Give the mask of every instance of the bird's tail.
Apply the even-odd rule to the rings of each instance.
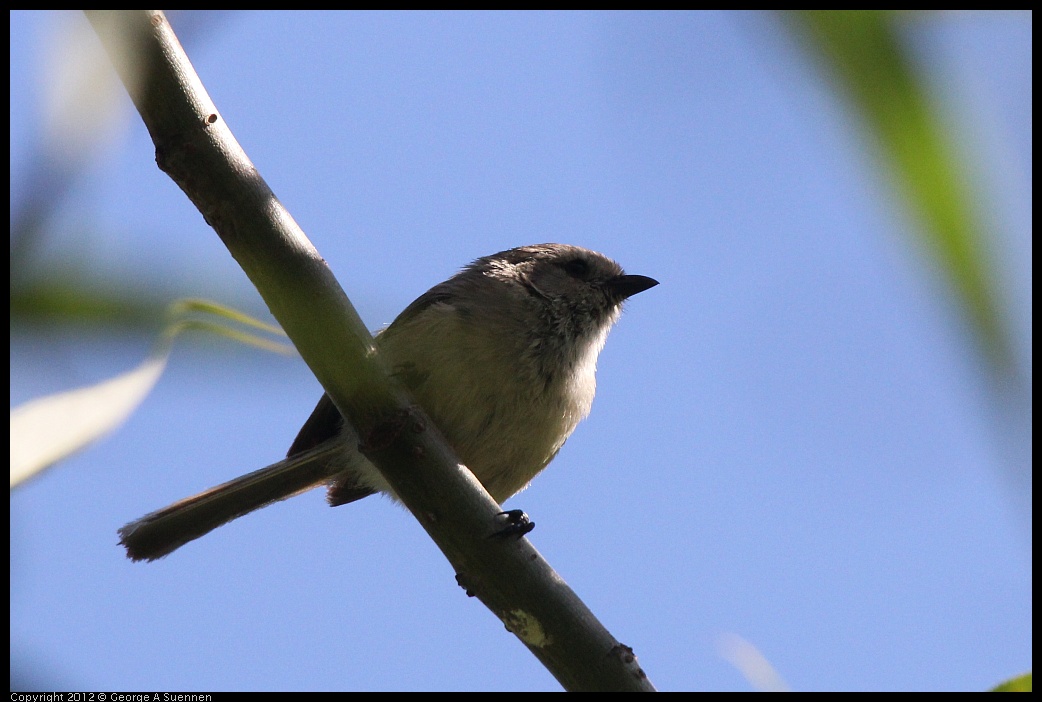
[[[345,460],[350,454],[341,441],[327,441],[313,448],[175,503],[127,524],[119,530],[120,542],[126,549],[128,557],[135,561],[146,560],[151,561],[164,557],[183,545],[206,534],[224,524],[255,510],[324,484],[333,483],[338,475],[350,475],[350,470],[345,471]],[[356,488],[356,500],[374,491],[363,488]]]

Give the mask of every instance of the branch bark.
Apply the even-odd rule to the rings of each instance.
[[[458,460],[420,408],[391,380],[368,331],[327,265],[257,172],[210,99],[162,11],[87,11],[87,16],[105,46],[155,144],[157,165],[182,189],[227,246],[340,411],[365,438],[365,452],[449,560],[467,594],[476,596],[521,640],[567,690],[654,690],[629,647],[619,644],[526,539],[491,539],[501,508]]]

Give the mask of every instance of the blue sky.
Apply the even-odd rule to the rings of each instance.
[[[662,690],[749,690],[750,684],[722,652],[721,641],[735,633],[756,647],[795,690],[982,689],[1031,667],[1030,441],[1016,442],[1018,420],[1000,420],[971,344],[942,282],[908,237],[912,223],[877,172],[871,144],[813,63],[771,14],[699,13],[229,13],[174,18],[188,52],[221,113],[266,180],[321,252],[372,329],[385,325],[415,297],[477,256],[523,244],[558,241],[594,248],[662,284],[632,299],[601,356],[594,409],[547,471],[511,502],[539,523],[530,539],[615,636],[634,648],[652,681]],[[407,512],[378,497],[330,510],[316,491],[241,519],[155,564],[131,564],[116,545],[116,528],[152,509],[280,458],[322,391],[302,363],[207,338],[178,341],[167,375],[126,427],[11,495],[11,666],[27,686],[66,690],[554,690],[557,683],[491,613],[456,587],[450,566]],[[978,181],[1018,351],[1031,368],[1031,17],[1028,13],[933,13],[907,27],[906,36]],[[123,95],[105,137],[51,221],[40,261],[170,296],[205,296],[261,314],[261,300],[199,214],[154,164],[153,146]],[[11,329],[11,403],[104,379],[141,361],[150,339],[79,326]],[[11,203],[24,196],[23,174],[44,138],[50,79],[89,28],[80,14],[11,13]]]

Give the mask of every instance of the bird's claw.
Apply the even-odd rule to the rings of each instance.
[[[503,538],[512,537],[519,539],[529,533],[535,528],[535,524],[523,510],[516,509],[501,512],[496,516],[506,523],[503,528],[493,533],[490,538]]]

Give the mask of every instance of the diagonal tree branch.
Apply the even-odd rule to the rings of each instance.
[[[617,642],[526,539],[490,539],[500,508],[468,470],[461,466],[432,423],[391,379],[374,348],[371,336],[324,261],[249,161],[211,100],[161,11],[87,11],[88,17],[105,46],[155,144],[157,165],[181,188],[220,237],[260,293],[330,397],[364,439],[366,456],[375,464],[454,567],[460,585],[487,605],[568,690],[654,690],[629,647]]]

